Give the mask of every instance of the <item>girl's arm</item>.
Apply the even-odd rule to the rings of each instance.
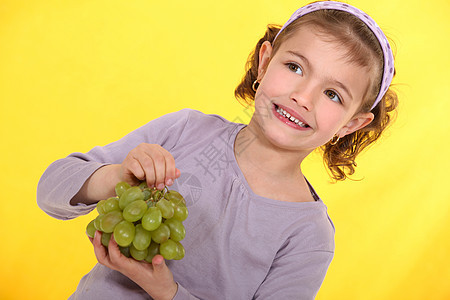
[[[37,202],[40,208],[53,217],[60,219],[71,219],[89,212],[95,208],[95,203],[112,195],[116,183],[122,178],[127,178],[130,174],[123,168],[119,169],[118,165],[122,165],[130,151],[136,148],[142,143],[159,145],[169,152],[174,147],[181,136],[191,113],[191,110],[185,109],[177,112],[165,115],[148,123],[115,142],[102,147],[95,147],[87,153],[72,153],[67,157],[53,162],[46,170],[39,181],[37,191]],[[137,165],[131,161],[127,164],[131,166]],[[157,178],[158,174],[154,173],[153,178]],[[139,174],[138,179],[144,179]]]
[[[37,197],[39,206],[50,215],[62,219],[69,219],[89,212],[94,209],[96,202],[114,195],[114,188],[116,183],[123,180],[133,184],[141,180],[146,179],[149,185],[168,184],[181,174],[175,167],[174,159],[164,147],[171,150],[180,138],[189,118],[190,110],[184,110],[157,119],[129,134],[120,140],[103,147],[96,147],[87,153],[74,153],[51,164],[44,173],[39,182]],[[114,270],[118,271],[137,283],[148,293],[158,299],[171,299],[176,294],[175,299],[195,299],[182,287],[177,285],[173,280],[172,274],[163,261],[155,262],[155,267],[129,259],[121,254],[117,246],[110,251],[103,247],[98,234],[93,242],[96,255],[99,262]],[[146,272],[135,272],[138,266],[142,269],[146,267]],[[159,286],[166,287],[162,294]]]
[[[70,201],[70,205],[77,205],[78,203],[82,203],[88,205],[96,203],[100,200],[115,196],[115,183],[122,181],[120,177],[119,172],[121,165],[119,164],[111,164],[99,168],[88,178],[80,189],[74,197]]]

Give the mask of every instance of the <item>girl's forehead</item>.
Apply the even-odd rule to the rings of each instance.
[[[342,57],[346,57],[349,50],[344,44],[331,34],[318,29],[316,26],[307,25],[303,26],[290,34],[281,44],[279,50],[281,52],[288,52],[304,50],[317,51],[324,54],[330,51],[329,55],[336,56],[336,54],[340,54]]]
[[[347,35],[345,39],[338,37],[318,26],[310,24],[305,24],[288,35],[281,43],[275,55],[279,52],[283,54],[292,52],[293,51],[303,51],[315,56],[319,53],[323,59],[330,57],[342,63],[360,67],[366,69],[370,69],[377,70],[376,61],[369,49],[365,49],[364,45],[360,44],[357,40]]]

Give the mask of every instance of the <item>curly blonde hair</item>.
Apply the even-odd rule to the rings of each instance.
[[[281,29],[281,25],[269,24],[264,35],[258,42],[254,50],[250,53],[245,66],[246,72],[241,81],[235,90],[235,97],[242,103],[247,105],[254,102],[255,92],[252,88],[252,84],[258,77],[259,53],[262,44],[267,40],[273,44],[272,57],[276,53],[282,43],[294,34],[297,29],[308,24],[314,26],[321,33],[347,47],[350,60],[362,66],[374,65],[383,71],[383,53],[377,38],[364,22],[357,17],[345,11],[327,9],[312,12],[296,20],[284,29],[273,43],[275,37]],[[358,112],[372,112],[374,116],[373,121],[365,127],[341,138],[335,143],[329,142],[322,146],[324,164],[328,167],[331,177],[337,181],[346,179],[355,172],[357,155],[377,140],[392,121],[398,105],[398,96],[391,86],[377,106],[370,110],[380,90],[382,76],[381,71],[377,78],[373,78],[372,83],[363,100]]]

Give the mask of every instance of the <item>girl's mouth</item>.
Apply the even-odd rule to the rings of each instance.
[[[286,110],[275,104],[273,104],[273,111],[275,116],[286,124],[294,128],[298,129],[302,129],[309,128],[310,126],[296,118],[286,111]]]

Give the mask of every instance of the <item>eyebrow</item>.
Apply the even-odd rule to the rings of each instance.
[[[306,64],[309,68],[311,66],[309,60],[304,56],[299,53],[294,51],[288,50],[287,52],[290,54],[295,56],[303,60],[303,62],[304,60]]]
[[[337,80],[331,78],[327,79],[333,84],[337,85],[339,87],[350,96],[351,99],[353,99],[353,97],[349,89],[341,82]],[[294,51],[289,50],[286,52],[297,57],[304,61],[305,63],[310,69],[311,65],[309,61],[306,57],[299,53]]]
[[[334,84],[338,86],[346,92],[349,96],[352,101],[353,99],[353,97],[350,91],[344,84],[339,81],[333,79],[329,80]]]

